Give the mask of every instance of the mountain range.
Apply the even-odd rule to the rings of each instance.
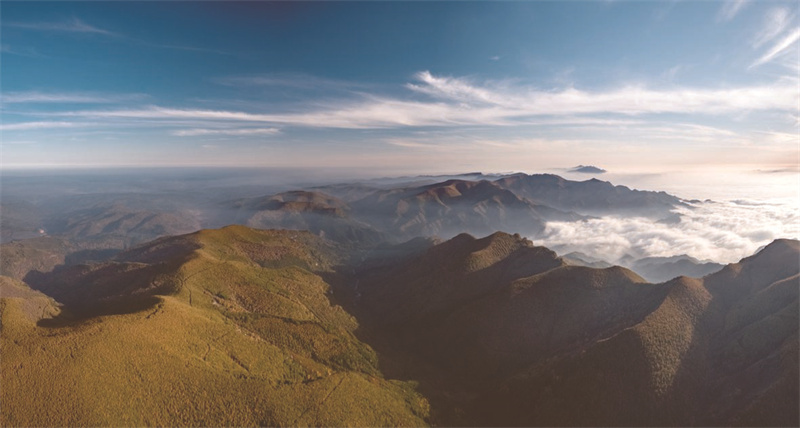
[[[234,226],[159,239],[125,250],[106,262],[63,267],[50,272],[27,275],[26,283],[2,277],[2,425],[416,425],[540,426],[545,425],[797,425],[799,241],[777,240],[758,253],[700,279],[682,277],[654,285],[624,267],[594,268],[576,265],[518,235],[497,232],[479,239],[464,233],[447,240],[419,239],[398,245],[384,244],[360,253],[309,232],[260,230]]]
[[[579,222],[597,216],[645,216],[657,221],[681,221],[674,209],[687,206],[681,199],[663,192],[639,191],[597,180],[573,181],[546,174],[491,175],[471,173],[454,176],[420,176],[312,186],[260,195],[258,188],[247,191],[237,188],[167,190],[139,185],[133,191],[124,185],[118,190],[110,184],[103,185],[96,193],[76,192],[76,177],[64,180],[66,187],[59,193],[60,182],[52,182],[53,190],[38,189],[4,196],[0,209],[4,243],[0,248],[3,255],[0,266],[5,274],[21,280],[28,271],[48,272],[57,266],[104,260],[127,248],[160,237],[234,224],[260,228],[280,228],[307,230],[353,248],[371,248],[383,242],[399,243],[418,236],[434,236],[447,239],[464,232],[483,236],[498,231],[518,232],[534,239],[543,233],[548,222]],[[700,275],[711,272],[716,266],[687,259],[661,268],[653,264],[635,264],[635,260],[603,260],[627,266],[655,282],[681,275]],[[229,196],[244,193],[256,194],[230,200]],[[89,189],[97,180],[93,178],[85,185]]]
[[[617,257],[573,252],[561,255],[538,243],[552,223],[591,223],[603,216],[673,224],[693,205],[666,193],[635,190],[598,180],[570,181],[551,174],[462,175],[389,178],[344,183],[186,188],[182,185],[100,183],[71,177],[44,190],[35,182],[3,196],[0,214],[4,242],[0,246],[0,425],[6,426],[211,426],[601,426],[798,426],[798,300],[800,277],[800,242],[779,239],[737,263],[725,265],[680,254],[668,257]]]

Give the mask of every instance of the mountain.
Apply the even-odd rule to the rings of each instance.
[[[627,262],[623,264],[651,282],[664,282],[679,276],[686,276],[699,278],[718,271],[724,267],[722,264],[711,262],[702,262],[688,255],[681,255],[669,257],[648,257]]]
[[[584,253],[575,251],[562,255],[562,259],[569,264],[580,266],[590,267],[595,268],[607,268],[613,266],[612,264],[605,261],[588,255]]]
[[[38,273],[48,272],[59,266],[68,266],[93,261],[107,260],[123,249],[166,235],[175,235],[200,230],[201,221],[197,212],[180,210],[172,212],[153,211],[143,208],[133,208],[125,204],[108,202],[95,204],[88,208],[79,208],[66,212],[57,220],[46,220],[48,235],[27,239],[17,240],[0,245],[0,274],[21,280],[31,272]]]
[[[607,172],[605,169],[600,168],[590,165],[579,165],[573,168],[568,172],[586,173],[591,174],[601,174]]]
[[[77,250],[63,239],[48,237],[41,237],[32,239],[11,242],[0,245],[0,275],[6,276],[22,281],[30,271],[49,272],[56,266],[65,264],[66,255]]]
[[[513,230],[533,234],[543,231],[545,220],[557,220],[572,221],[583,218],[573,213],[564,212],[542,205],[537,205],[521,199],[511,192],[489,181],[468,181],[455,179],[424,186],[376,191],[350,204],[355,217],[401,239],[409,239],[416,236],[437,236],[449,238],[466,231],[480,235],[492,233],[499,230]]]
[[[5,243],[14,240],[34,238],[42,236],[45,232],[42,211],[37,205],[20,198],[10,197],[4,196],[0,205],[0,243]]]
[[[546,248],[533,246],[527,239],[502,233],[496,233],[480,240],[465,234],[433,246],[391,268],[369,266],[358,275],[361,297],[357,305],[364,315],[365,323],[376,329],[375,336],[393,338],[383,359],[390,359],[393,352],[402,361],[417,361],[412,366],[398,362],[400,375],[418,379],[442,418],[438,423],[449,425],[472,425],[476,421],[469,412],[480,393],[529,365],[565,353],[575,352],[591,343],[602,340],[641,321],[663,298],[666,291],[662,286],[648,284],[636,274],[623,268],[594,269],[571,265]]]
[[[374,351],[354,336],[359,323],[330,299],[331,287],[323,278],[332,275],[331,266],[340,262],[337,248],[305,231],[258,231],[236,225],[220,230],[205,230],[188,235],[164,238],[122,253],[112,262],[63,269],[35,278],[34,287],[56,297],[62,307],[13,279],[3,279],[0,304],[2,367],[0,422],[5,426],[137,425],[248,426],[308,425],[323,426],[422,426],[429,406],[410,383],[385,379],[380,373]]]
[[[552,207],[559,210],[570,211],[585,215],[604,215],[643,216],[656,219],[669,218],[674,208],[684,205],[679,198],[663,192],[633,190],[624,186],[617,186],[594,178],[586,181],[571,181],[552,174],[539,174],[529,175],[520,173],[505,177],[494,181],[499,187],[510,190],[520,197],[528,199],[532,202]]]
[[[434,422],[446,425],[525,426],[779,425],[793,426],[798,424],[798,287],[800,280],[800,242],[777,240],[756,255],[701,279],[680,277],[663,284],[650,284],[631,271],[620,267],[597,269],[575,266],[546,249],[534,246],[522,238],[499,233],[478,240],[465,234],[423,249],[394,266],[367,266],[358,274],[360,298],[355,306],[376,337],[384,338],[381,357],[400,376],[419,380],[421,390],[431,399]]]
[[[779,240],[755,255],[702,279],[677,278],[665,284],[668,293],[658,306],[635,326],[622,330],[605,340],[595,342],[575,353],[561,355],[532,365],[508,379],[476,400],[475,415],[487,425],[608,425],[612,426],[687,425],[794,426],[798,425],[798,295],[800,242]]]
[[[388,238],[369,225],[351,217],[351,209],[343,200],[318,192],[297,190],[281,193],[267,197],[245,199],[234,202],[233,207],[237,209],[237,218],[235,222],[240,222],[252,227],[267,229],[274,228],[281,228],[301,230],[309,230],[316,234],[341,243],[365,245],[375,244]]]
[[[89,208],[72,211],[57,221],[52,221],[48,228],[49,234],[63,237],[75,242],[82,241],[88,244],[93,243],[95,247],[122,249],[166,235],[176,235],[195,231],[201,228],[201,221],[194,212],[182,210],[170,211],[156,211],[145,208],[135,207],[120,203],[110,202],[108,203],[99,203]]]
[[[713,426],[717,425],[798,426],[798,320],[800,286],[800,241],[778,240],[751,256],[702,278],[679,277],[654,285],[625,267],[582,267],[518,235],[496,232],[481,238],[462,233],[448,240],[417,238],[395,246],[385,243],[357,251],[309,232],[228,227],[159,239],[122,251],[110,261],[64,267],[18,280],[0,277],[0,349],[1,355],[0,423],[4,425],[173,425],[464,426]],[[317,195],[302,195],[291,210],[302,212],[336,204]],[[434,186],[431,193],[442,201],[447,190]],[[286,204],[285,197],[263,203]]]

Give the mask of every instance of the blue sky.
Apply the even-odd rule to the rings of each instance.
[[[797,168],[800,151],[800,27],[798,3],[790,1],[390,2],[244,2],[0,2],[2,167],[187,165],[367,168],[389,172],[530,171],[592,163],[614,170],[649,170],[671,167],[769,169]]]

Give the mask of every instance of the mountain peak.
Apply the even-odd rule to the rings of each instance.
[[[573,168],[568,172],[584,173],[591,174],[601,174],[607,172],[606,170],[595,166],[589,165],[579,165]]]

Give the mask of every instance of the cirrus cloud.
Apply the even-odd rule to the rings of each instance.
[[[213,135],[236,136],[272,135],[280,133],[280,130],[276,128],[253,128],[231,129],[211,129],[197,128],[195,129],[179,130],[172,132],[172,135],[185,137],[188,136],[202,136]]]
[[[150,106],[136,109],[116,110],[88,110],[57,113],[61,115],[100,118],[124,118],[158,120],[171,119],[187,119],[263,123],[288,126],[320,128],[367,129],[437,126],[442,127],[468,125],[485,126],[510,126],[529,123],[538,117],[558,115],[607,115],[612,114],[628,116],[668,114],[722,115],[747,113],[753,111],[795,111],[800,97],[793,82],[779,81],[774,84],[723,88],[690,88],[658,89],[631,85],[604,91],[587,91],[571,87],[553,91],[544,91],[530,86],[490,82],[478,83],[462,78],[438,76],[424,70],[416,75],[417,82],[406,86],[415,94],[425,95],[428,99],[423,100],[362,94],[358,98],[327,102],[317,102],[302,112],[255,112]]]

